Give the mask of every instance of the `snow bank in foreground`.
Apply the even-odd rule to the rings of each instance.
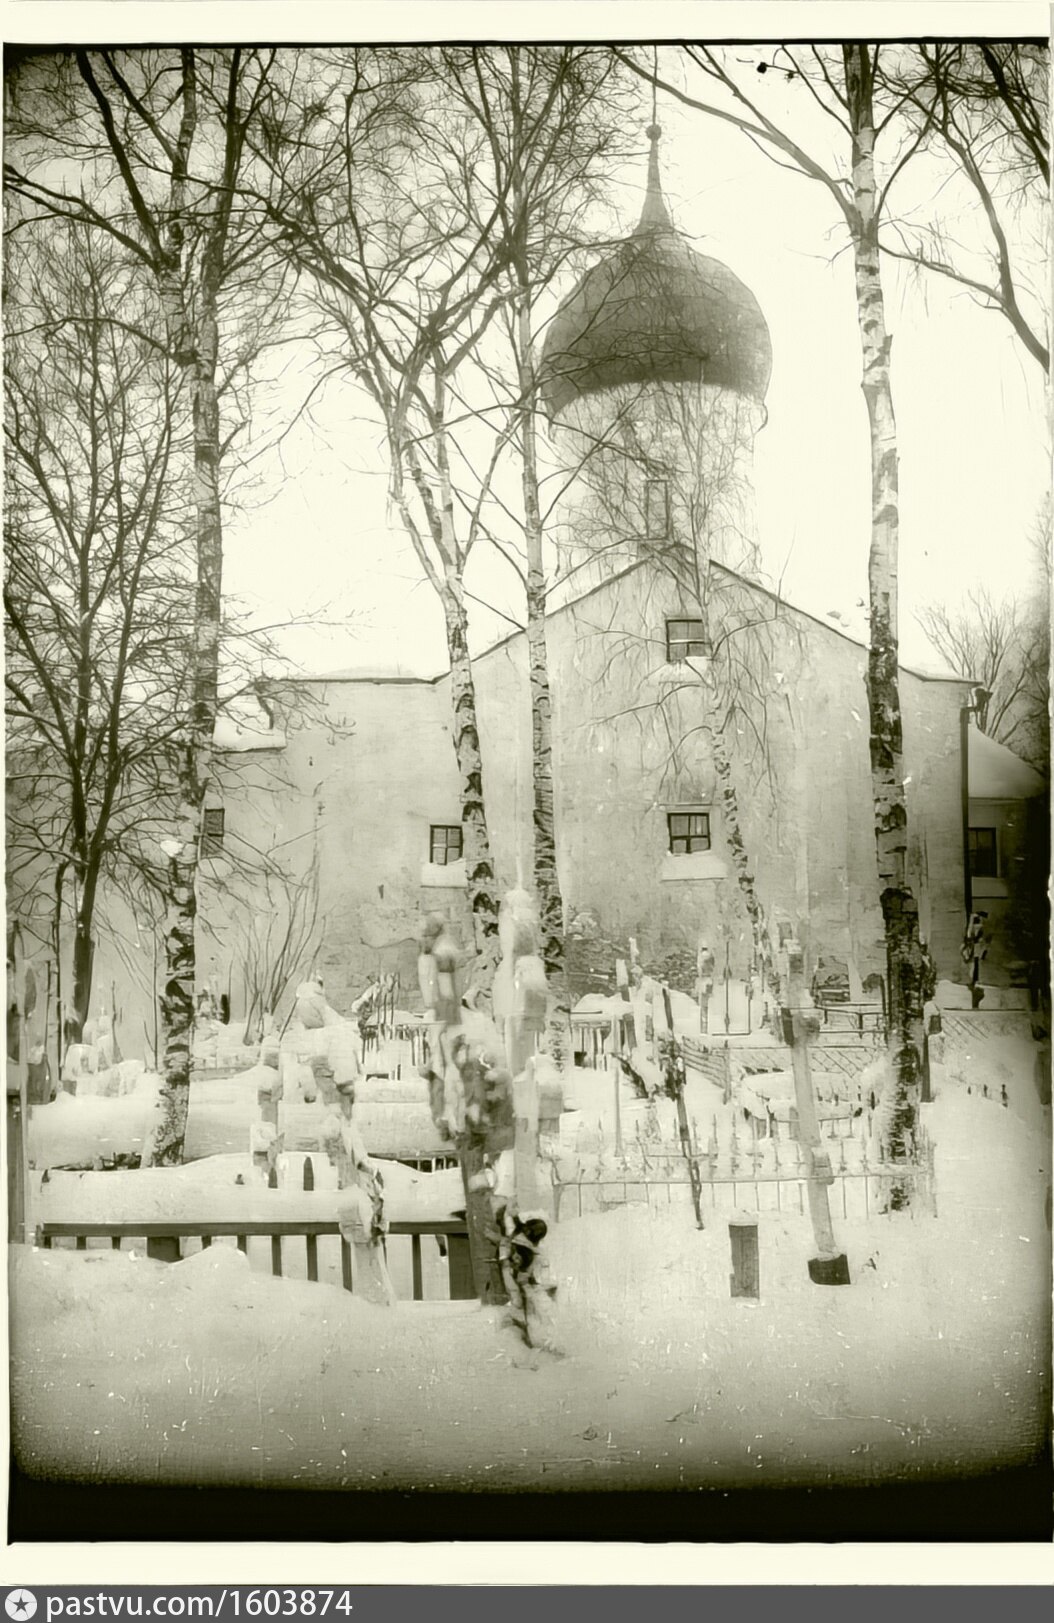
[[[1036,1096],[1026,1044],[996,1044],[963,1075],[945,1074],[927,1122],[938,1145],[938,1219],[902,1214],[835,1226],[853,1273],[849,1289],[818,1289],[807,1278],[810,1226],[797,1214],[760,1214],[761,1301],[730,1299],[727,1218],[696,1231],[687,1207],[658,1212],[627,1208],[558,1224],[550,1237],[550,1258],[559,1286],[557,1332],[564,1358],[530,1358],[493,1314],[467,1304],[371,1306],[336,1289],[253,1272],[221,1248],[171,1267],[107,1251],[13,1253],[14,1440],[22,1467],[121,1480],[367,1487],[624,1488],[854,1483],[976,1471],[1026,1461],[1041,1444],[1049,1416],[1049,1235],[1042,1206],[1049,1176],[1049,1123]],[[1008,1077],[1009,1108],[979,1094],[977,1081]]]
[[[851,1264],[849,1289],[815,1288],[805,1270],[812,1247],[807,1218],[763,1212],[759,1222],[761,1302],[732,1301],[727,1216],[696,1230],[686,1204],[666,1212],[624,1208],[557,1224],[548,1245],[559,1288],[556,1331],[564,1358],[530,1358],[492,1312],[450,1303],[375,1308],[329,1285],[268,1278],[219,1247],[172,1267],[105,1251],[12,1251],[14,1442],[22,1468],[113,1480],[365,1487],[556,1489],[841,1484],[969,1473],[1028,1460],[1041,1445],[1049,1420],[1050,1237],[1043,1206],[1050,1173],[1050,1123],[1033,1082],[1031,1045],[1002,1040],[940,1076],[926,1123],[936,1143],[938,1217],[884,1216],[834,1226]]]

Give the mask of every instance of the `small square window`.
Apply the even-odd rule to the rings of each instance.
[[[667,481],[660,479],[646,479],[644,486],[645,535],[647,539],[665,539],[669,537],[670,523],[670,512],[669,489]]]
[[[669,663],[679,663],[690,657],[705,656],[708,652],[704,622],[700,619],[686,619],[666,620],[666,645],[667,659]]]
[[[973,878],[998,877],[998,851],[997,830],[993,827],[970,828],[968,841],[970,874]]]
[[[205,808],[203,812],[200,853],[203,858],[221,854],[224,846],[225,822],[225,813],[223,808]]]
[[[711,850],[709,812],[693,812],[667,813],[669,849],[672,854],[686,855]]]
[[[430,825],[430,861],[434,864],[444,866],[458,861],[462,855],[462,825]]]

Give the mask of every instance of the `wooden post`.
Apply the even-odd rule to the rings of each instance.
[[[6,1115],[8,1200],[7,1210],[9,1243],[20,1244],[25,1243],[25,1165],[26,1159],[24,1065],[7,1059]]]
[[[664,985],[662,991],[664,1010],[668,1032],[666,1066],[666,1089],[675,1097],[680,1141],[688,1166],[692,1197],[697,1226],[701,1231],[704,1227],[701,1210],[701,1181],[698,1163],[692,1143],[684,1095],[685,1075],[683,1060],[675,1037],[669,988]]]
[[[269,1188],[278,1188],[277,1159],[282,1149],[282,1140],[279,1130],[279,1105],[283,1092],[283,1084],[281,1080],[281,1071],[275,1071],[269,1084],[258,1087],[257,1097],[261,1123],[272,1126],[275,1135],[269,1139],[266,1149],[266,1166]]]
[[[8,930],[7,961],[8,979],[6,1081],[7,1178],[8,1186],[7,1216],[9,1242],[21,1244],[26,1240],[25,1216],[28,1148],[27,1137],[27,1088],[29,1040],[28,1018],[32,1011],[31,972],[27,970],[24,961],[21,930],[15,922]]]
[[[814,1283],[833,1285],[850,1283],[847,1257],[837,1249],[829,1210],[828,1189],[834,1180],[829,1154],[823,1149],[811,1081],[808,1042],[815,1021],[806,1003],[803,958],[799,944],[793,940],[787,943],[789,1020],[798,1134],[805,1161],[807,1197],[818,1255],[808,1261],[809,1274]]]
[[[468,1235],[452,1234],[447,1236],[449,1289],[451,1300],[472,1300],[477,1296],[469,1244]]]
[[[338,1145],[334,1145],[340,1188],[348,1191],[348,1198],[338,1207],[345,1289],[351,1290],[352,1253],[361,1296],[382,1305],[394,1305],[396,1296],[388,1271],[383,1236],[374,1232],[380,1189],[361,1141],[353,1125],[354,1082],[346,1082],[339,1085],[340,1109],[343,1122]]]
[[[630,989],[629,973],[626,962],[620,959],[616,961],[616,981],[621,997],[626,1009],[620,1021],[621,1051],[630,1054],[636,1045],[636,1034]]]
[[[147,1256],[153,1259],[168,1263],[180,1262],[180,1242],[178,1236],[157,1236],[147,1238],[146,1244]]]
[[[758,1220],[756,1214],[747,1212],[734,1212],[729,1220],[729,1233],[731,1245],[732,1271],[730,1278],[731,1297],[736,1298],[758,1299],[760,1295],[758,1237]]]

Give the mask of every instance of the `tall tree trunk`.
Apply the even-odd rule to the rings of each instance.
[[[775,1005],[781,1003],[781,990],[774,949],[763,907],[757,893],[756,882],[742,829],[737,791],[733,779],[729,754],[726,748],[723,730],[708,724],[705,730],[709,741],[715,770],[725,836],[730,853],[736,881],[744,902],[751,928],[755,957],[765,985]]]
[[[169,861],[164,930],[163,990],[160,997],[162,1086],[159,1117],[150,1149],[143,1158],[159,1165],[178,1165],[182,1160],[188,1110],[195,1006],[195,967],[196,877],[199,819],[196,773],[191,749],[186,750],[180,777],[180,804],[175,842],[179,851]]]
[[[533,363],[529,296],[525,285],[520,285],[516,315],[518,379],[520,401],[521,479],[527,564],[526,602],[532,735],[533,843],[533,872],[539,905],[542,953],[548,985],[556,1000],[555,1045],[557,1062],[565,1062],[569,1034],[564,1035],[569,1009],[569,992],[566,981],[564,908],[559,882],[556,854],[550,687],[545,617],[547,597],[543,553],[543,531],[539,493],[535,409],[537,389]]]
[[[863,44],[842,47],[852,136],[852,195],[858,217],[853,231],[854,263],[863,370],[862,384],[870,427],[872,483],[872,519],[869,563],[870,635],[867,681],[870,728],[870,755],[880,899],[885,931],[894,1094],[886,1122],[886,1151],[897,1160],[910,1152],[918,1111],[922,1064],[924,1002],[934,987],[933,964],[919,936],[918,905],[906,878],[907,818],[904,784],[902,723],[898,679],[898,618],[897,585],[899,530],[897,441],[890,378],[891,339],[886,329],[878,240],[878,204],[874,158],[875,131],[871,48]],[[906,1192],[894,1192],[894,1204],[906,1204]]]
[[[450,665],[454,747],[459,771],[462,824],[468,900],[472,916],[474,941],[477,957],[470,973],[473,989],[488,991],[500,957],[496,884],[491,854],[483,787],[483,774],[473,673],[467,645],[467,618],[459,582],[447,577],[441,590]]]
[[[80,1041],[85,1023],[89,1016],[94,960],[93,921],[98,879],[97,869],[90,869],[83,876],[79,887],[74,928],[73,959],[73,982],[72,1005],[68,1015],[68,1024],[71,1040]]]
[[[216,382],[218,335],[215,289],[207,285],[198,290],[203,306],[199,319],[193,375],[194,478],[197,571],[189,738],[183,757],[179,788],[178,852],[170,859],[165,940],[164,990],[161,1001],[163,1045],[161,1118],[151,1151],[154,1164],[179,1164],[182,1160],[187,1118],[195,1016],[197,881],[203,801],[208,778],[217,710],[222,591],[222,523],[219,482],[219,414]]]

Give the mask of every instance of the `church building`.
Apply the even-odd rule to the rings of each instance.
[[[886,966],[877,892],[863,642],[788,602],[760,581],[751,465],[772,363],[768,327],[754,295],[725,264],[697,252],[674,227],[660,189],[657,128],[652,127],[648,191],[637,229],[588,269],[546,329],[537,372],[551,458],[568,472],[550,527],[556,559],[546,627],[551,690],[556,841],[573,991],[600,989],[635,938],[644,967],[690,990],[701,944],[740,978],[750,975],[754,953],[742,878],[747,873],[768,919],[793,925],[813,965],[820,956],[848,965],[851,995]],[[274,720],[228,731],[229,769],[221,769],[208,814],[200,969],[238,997],[238,950],[230,924],[239,848],[266,853],[275,871],[316,887],[321,945],[318,965],[338,1009],[381,969],[414,984],[415,940],[424,915],[444,912],[470,941],[448,674],[395,678],[363,670],[307,681],[310,703],[296,726]],[[900,669],[911,883],[920,899],[921,926],[943,976],[956,974],[965,919],[960,712],[970,697],[967,682]],[[531,882],[532,854],[531,721],[526,633],[513,632],[473,661],[487,814],[498,887]],[[275,886],[246,905],[280,907]]]

